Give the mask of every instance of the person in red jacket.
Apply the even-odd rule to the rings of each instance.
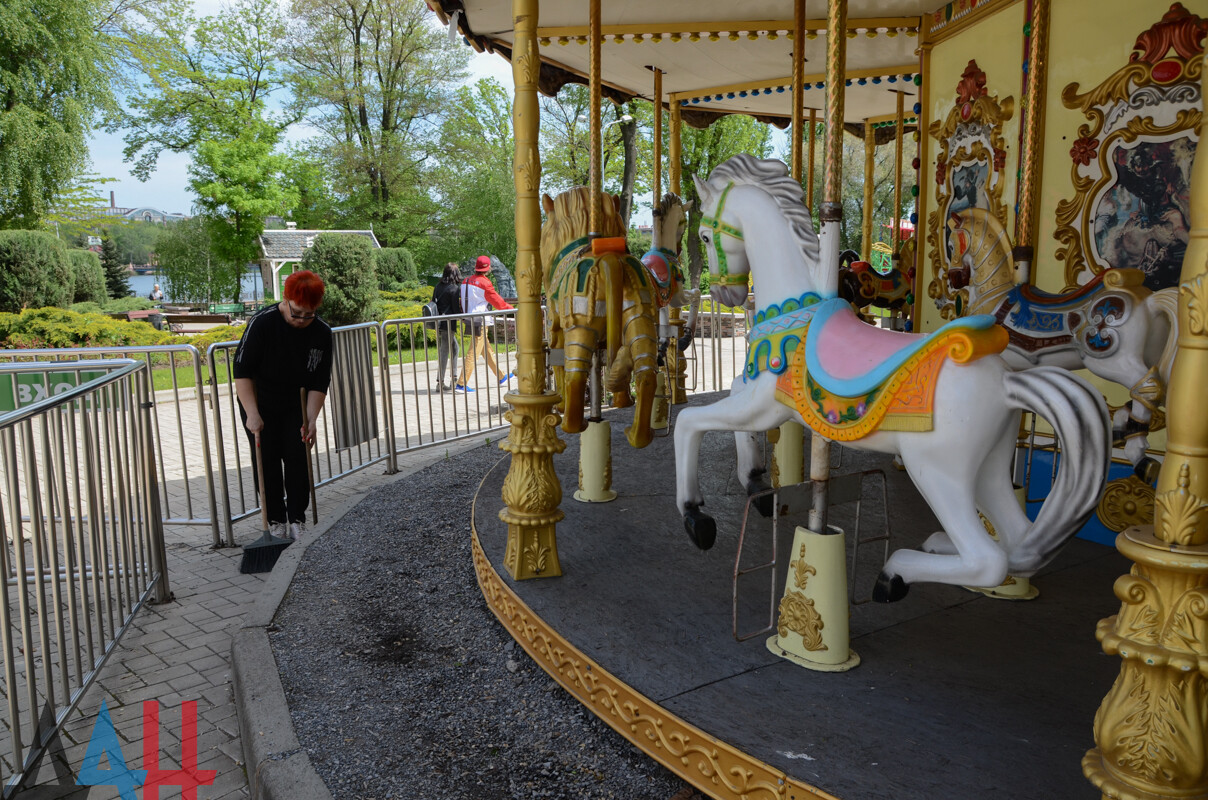
[[[486,312],[489,306],[497,310],[509,310],[513,308],[496,291],[489,277],[492,262],[487,255],[477,257],[474,273],[461,284],[461,304],[463,313]],[[472,343],[464,358],[462,370],[454,386],[454,392],[471,392],[476,391],[467,385],[473,373],[478,355],[483,355],[487,366],[494,374],[500,385],[507,383],[515,374],[511,372],[504,375],[498,366],[493,347],[489,346],[482,318],[476,318],[471,322]]]

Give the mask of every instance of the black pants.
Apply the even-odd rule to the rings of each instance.
[[[310,499],[310,479],[307,473],[306,447],[301,438],[302,415],[300,403],[295,396],[295,403],[276,402],[266,397],[259,400],[259,408],[264,427],[260,434],[262,459],[265,471],[264,481],[266,497],[261,502],[265,503],[269,522],[304,522]],[[259,483],[255,457],[255,436],[245,429],[252,455],[253,477],[258,493]],[[240,403],[240,417],[246,424],[246,413]]]

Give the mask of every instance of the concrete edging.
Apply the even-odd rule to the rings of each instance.
[[[447,456],[436,451],[428,450],[416,454],[418,462],[366,489],[334,509],[325,521],[307,531],[307,537],[301,544],[289,547],[281,555],[233,638],[231,653],[233,693],[238,716],[241,745],[252,800],[334,800],[297,738],[268,635],[277,611],[289,588],[307,547],[334,526],[376,487],[393,482]],[[455,442],[448,449],[448,457],[503,437],[485,435]]]

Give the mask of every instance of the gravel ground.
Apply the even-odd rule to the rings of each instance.
[[[441,462],[372,493],[307,550],[270,635],[297,735],[336,800],[402,798],[557,798],[687,799],[700,797],[690,786],[644,755],[568,695],[513,642],[488,609],[475,580],[470,547],[469,505],[483,474],[504,455],[492,444]]]

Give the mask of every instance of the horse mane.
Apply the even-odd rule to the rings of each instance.
[[[680,197],[674,193],[668,192],[661,199],[658,203],[652,210],[652,215],[654,219],[662,218],[671,208],[682,202]]]
[[[814,230],[810,213],[803,202],[803,191],[801,185],[788,174],[784,164],[774,159],[758,159],[748,154],[737,154],[716,167],[709,176],[709,181],[729,182],[758,186],[774,199],[789,225],[792,234],[807,261],[817,264],[820,254],[819,240]]]
[[[541,250],[546,276],[552,266],[551,260],[570,242],[588,235],[590,223],[589,187],[579,185],[552,198],[553,210],[549,211],[541,230]],[[625,235],[625,229],[619,213],[619,197],[604,193],[603,212],[600,233],[605,237],[621,237]]]

